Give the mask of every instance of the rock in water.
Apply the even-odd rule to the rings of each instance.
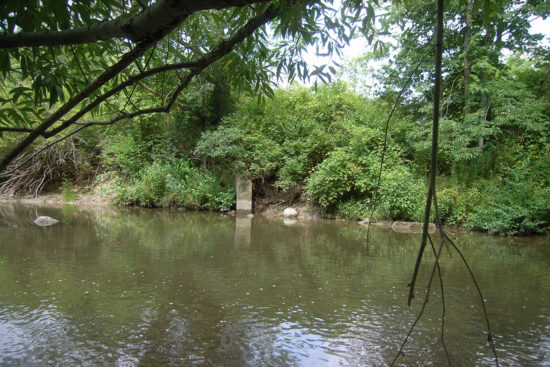
[[[422,233],[423,227],[423,223],[415,222],[403,222],[397,221],[392,224],[391,228],[394,232],[403,233]],[[428,229],[429,233],[433,233],[436,231],[436,227],[434,223],[429,223]]]
[[[288,218],[290,218],[298,216],[298,212],[293,208],[289,207],[290,208],[285,208],[283,212],[283,217]]]
[[[59,221],[55,219],[48,216],[40,216],[35,219],[34,224],[44,227],[46,226],[50,226],[55,224]]]

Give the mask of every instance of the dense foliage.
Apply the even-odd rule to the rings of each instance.
[[[108,0],[87,6],[80,1],[48,2],[30,18],[26,7],[12,0],[0,6],[0,37],[7,46],[0,47],[0,70],[3,80],[0,90],[0,137],[1,169],[17,167],[30,160],[23,169],[5,173],[0,191],[11,195],[62,186],[69,197],[72,185],[92,185],[98,193],[114,196],[122,204],[156,207],[176,206],[197,209],[230,210],[236,201],[232,182],[236,173],[254,180],[256,197],[269,205],[300,201],[319,206],[326,215],[363,220],[376,202],[375,219],[422,221],[427,174],[430,169],[430,140],[433,55],[430,51],[434,29],[433,2],[423,0],[401,3],[343,1],[343,9],[334,9],[330,1],[298,2],[272,1],[258,4],[253,0],[213,1],[211,10],[186,0],[190,12],[177,15],[177,22],[166,24],[166,16],[154,19],[155,3]],[[548,47],[528,29],[532,18],[549,16],[550,8],[545,1],[449,1],[445,10],[445,45],[437,195],[440,216],[445,223],[492,232],[518,234],[546,232],[550,225],[550,102]],[[278,80],[329,81],[338,64],[308,65],[302,58],[308,46],[316,45],[318,54],[332,55],[361,31],[376,48],[344,66],[340,74],[351,83],[337,82],[312,89],[294,84],[285,89],[271,89]],[[412,80],[390,124],[386,142],[384,126],[398,92],[410,75]],[[94,40],[62,41],[49,39],[88,27]],[[54,43],[47,47],[28,47],[36,35]],[[34,154],[53,142],[59,134],[65,134],[60,143],[42,155]],[[124,23],[132,20],[136,29],[118,27],[111,19]],[[150,27],[142,28],[144,14],[152,16]],[[373,60],[386,60],[374,73],[371,66]],[[378,178],[383,148],[386,152],[379,184]],[[112,29],[107,37],[100,31],[106,24]],[[385,35],[386,44],[373,37],[376,33]],[[369,98],[352,91],[369,91]],[[153,27],[163,32],[151,34]]]
[[[244,172],[258,182],[273,182],[275,187],[283,191],[298,187],[303,189],[302,199],[314,201],[330,213],[353,219],[365,218],[373,202],[384,134],[384,125],[391,106],[380,100],[370,100],[352,93],[340,83],[315,90],[295,87],[279,92],[260,109],[254,104],[247,105],[223,122],[216,130],[205,132],[197,145],[196,153],[216,165]],[[529,87],[517,76],[526,67],[510,67],[509,73],[494,81],[495,89],[491,94],[494,106],[494,120],[484,122],[486,131],[492,131],[491,139],[487,139],[483,150],[478,148],[476,136],[462,129],[459,122],[447,119],[443,121],[439,200],[441,215],[445,223],[468,226],[475,229],[516,234],[546,231],[550,223],[550,196],[548,166],[550,162],[549,120],[550,106],[545,100],[534,97],[527,103],[516,95],[529,92]],[[421,220],[424,201],[426,169],[428,154],[428,126],[419,123],[404,110],[392,121],[380,188],[378,209],[375,217],[399,220]],[[511,59],[511,66],[523,63],[518,59]],[[514,115],[523,111],[521,119]]]

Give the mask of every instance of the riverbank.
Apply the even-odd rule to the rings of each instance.
[[[97,207],[112,206],[112,201],[108,198],[104,198],[92,193],[74,193],[74,200],[67,200],[62,193],[50,193],[37,196],[23,196],[19,197],[0,195],[0,203],[15,203],[29,205],[39,205],[59,207],[65,205],[72,205],[88,207]]]
[[[37,196],[23,196],[19,197],[0,195],[0,203],[32,205],[55,207],[61,207],[65,205],[72,205],[87,208],[95,208],[119,206],[124,206],[117,203],[116,199],[112,197],[103,197],[92,192],[82,192],[74,189],[71,196],[72,200],[67,200],[67,193],[49,193]],[[298,203],[292,207],[296,212],[296,216],[286,217],[283,212],[289,206],[275,205],[263,206],[261,211],[253,212],[254,215],[259,215],[268,218],[285,218],[285,223],[294,223],[298,221],[307,221],[323,219],[345,220],[340,218],[323,216],[321,208],[309,203]],[[421,233],[422,229],[422,223],[414,222],[384,220],[372,223],[373,227],[391,230],[398,233]],[[346,221],[368,227],[368,218],[362,221],[348,220]],[[435,224],[430,224],[429,232],[433,234],[436,230]],[[230,213],[235,214],[234,209]]]
[[[38,196],[12,196],[0,195],[0,203],[32,205],[58,208],[68,205],[72,205],[86,209],[113,207],[141,207],[136,205],[123,205],[116,196],[101,195],[92,189],[73,187],[70,192],[66,190],[42,194]],[[252,215],[257,215],[267,218],[284,218],[286,224],[324,219],[340,220],[368,227],[368,219],[358,220],[341,218],[335,215],[328,215],[323,212],[322,208],[306,201],[297,201],[293,205],[269,204],[255,205],[262,210],[254,210]],[[396,221],[386,219],[372,223],[372,227],[384,229],[398,233],[422,233],[422,222]],[[464,226],[443,224],[443,228],[447,230],[459,230],[469,232],[482,232],[497,236],[508,235],[504,233],[487,230],[482,231]],[[298,214],[294,217],[285,218],[283,212],[288,207],[294,208]],[[432,223],[429,228],[430,233],[436,233],[437,227]],[[175,207],[182,210],[196,211],[197,210]],[[229,214],[236,215],[235,210],[230,210]],[[550,236],[549,232],[537,235]],[[216,210],[206,210],[214,212]]]

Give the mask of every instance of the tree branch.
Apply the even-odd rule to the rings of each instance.
[[[437,169],[438,136],[439,126],[440,97],[441,85],[442,54],[443,50],[443,0],[437,0],[437,12],[438,16],[437,20],[436,37],[436,60],[434,80],[433,105],[432,147],[431,156],[431,162],[429,186],[427,195],[423,226],[421,243],[417,257],[411,281],[409,284],[408,305],[411,305],[412,298],[414,298],[414,289],[420,265],[426,244],[427,244],[428,228],[430,216],[432,200],[434,195],[435,189]]]
[[[138,85],[150,93],[158,97],[162,98],[162,94],[155,90],[149,86],[142,82],[138,82]],[[181,110],[185,109],[185,106],[180,102],[176,101],[175,103]]]
[[[158,0],[140,13],[128,18],[122,16],[112,20],[73,29],[58,31],[25,32],[0,36],[0,49],[46,46],[69,45],[89,43],[116,38],[125,38],[135,42],[140,42],[148,38],[166,34],[177,27],[190,15],[199,11],[211,9],[220,9],[238,6],[243,6],[267,0],[204,0],[200,1],[190,0]]]
[[[275,7],[271,6],[264,11],[264,12],[253,18],[233,35],[221,42],[208,53],[195,61],[178,63],[152,69],[130,77],[124,82],[107,92],[97,98],[69,119],[59,126],[46,133],[46,137],[52,136],[64,130],[78,119],[98,105],[123,89],[149,76],[157,74],[165,71],[186,68],[196,71],[195,75],[228,53],[239,43],[261,26],[277,16],[279,13]]]
[[[0,132],[29,132],[29,133],[33,131],[34,130],[29,128],[15,127],[0,127]]]
[[[11,151],[0,161],[0,172],[4,170],[12,161],[40,136],[49,137],[54,136],[72,125],[85,114],[105,100],[124,88],[146,77],[175,67],[171,64],[170,68],[162,67],[150,70],[132,77],[98,98],[55,128],[47,131],[54,123],[58,121],[73,108],[97,89],[122,71],[131,63],[157,42],[157,38],[138,45],[133,50],[122,56],[121,60],[112,66],[93,81],[74,97],[67,102],[31,132]],[[192,79],[196,75],[211,64],[230,52],[239,43],[261,26],[276,17],[279,13],[278,9],[271,5],[262,13],[252,18],[232,36],[222,41],[207,54],[192,63],[179,63],[184,64],[191,69],[189,73],[178,87],[170,99],[167,105],[152,112],[167,112],[175,102],[177,97]]]
[[[17,163],[10,171],[0,174],[0,176],[7,176],[13,173],[37,156],[58,143],[74,135],[87,127],[101,125],[112,125],[119,121],[126,119],[130,119],[142,115],[156,113],[169,112],[177,97],[181,92],[191,81],[198,72],[190,72],[182,81],[169,100],[166,104],[161,106],[138,110],[131,113],[121,113],[116,117],[108,121],[74,122],[73,125],[80,125],[79,127],[66,135],[48,144],[29,156],[21,162]]]
[[[12,150],[4,157],[0,163],[0,171],[3,171],[11,161],[12,161],[40,136],[45,134],[46,130],[99,88],[121,72],[131,63],[137,58],[141,56],[145,51],[153,46],[160,38],[145,41],[139,44],[121,57],[119,61],[106,70],[89,84],[81,91],[73,97],[46,119],[30,133]]]

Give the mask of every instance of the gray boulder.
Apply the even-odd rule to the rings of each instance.
[[[54,225],[54,224],[58,223],[58,220],[55,219],[48,216],[39,216],[34,220],[34,224],[35,224],[42,227]]]

